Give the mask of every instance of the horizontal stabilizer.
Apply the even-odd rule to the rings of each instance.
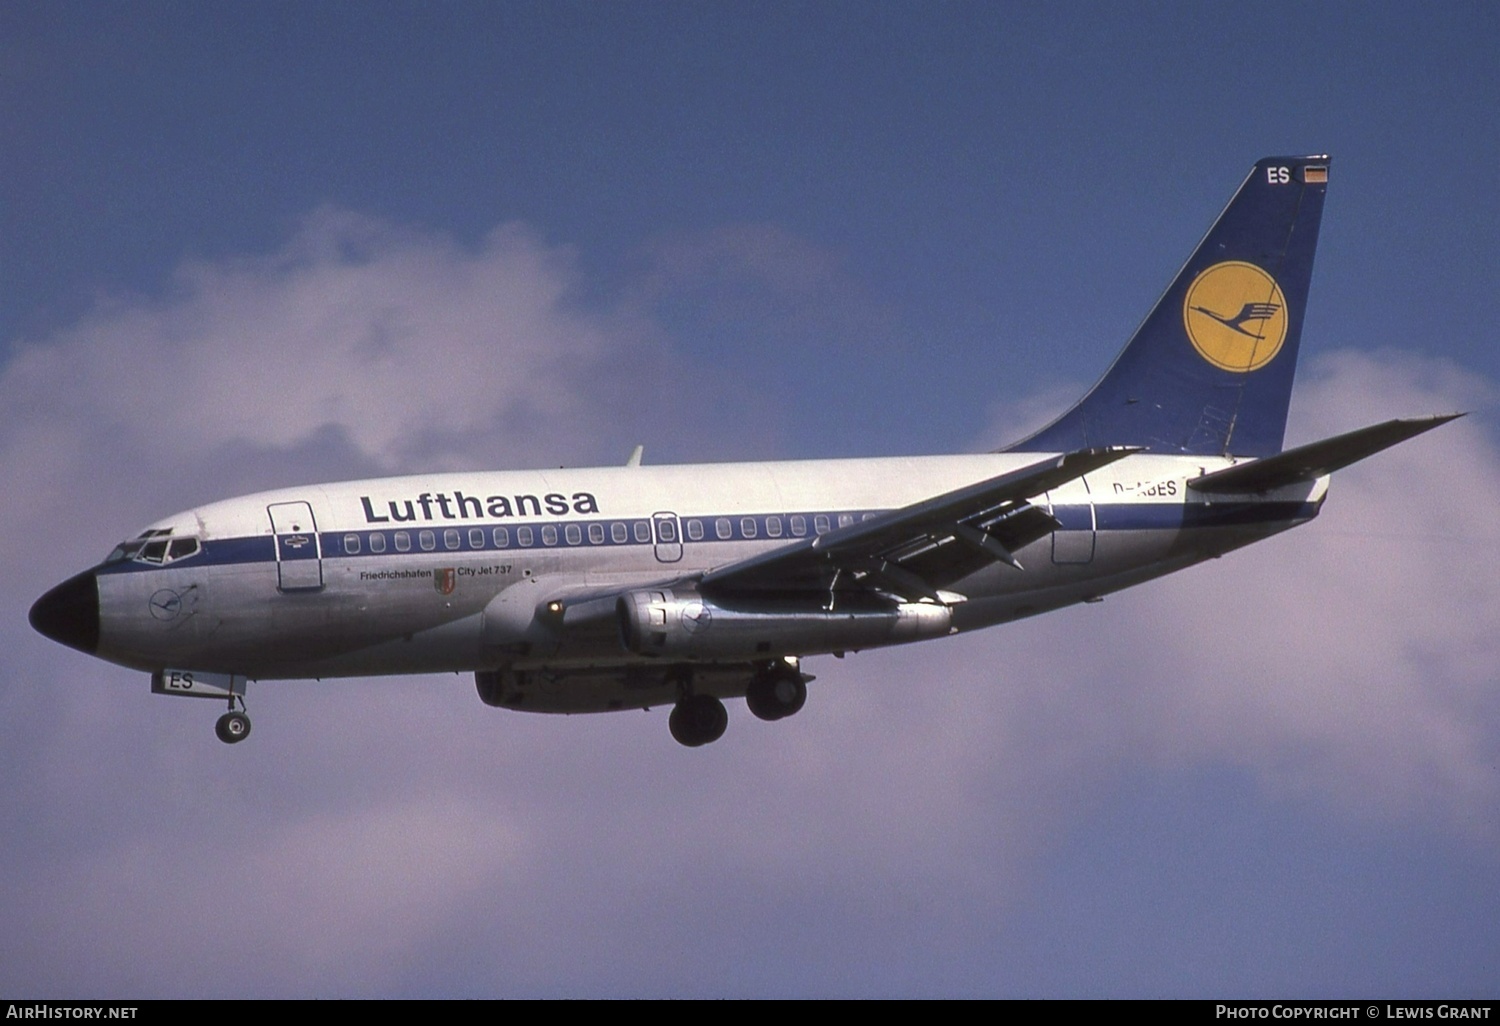
[[[1464,415],[1450,414],[1435,417],[1392,420],[1295,448],[1276,455],[1211,473],[1189,481],[1188,487],[1202,493],[1264,493],[1283,486],[1314,480]]]

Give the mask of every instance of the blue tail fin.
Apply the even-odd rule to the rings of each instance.
[[[1268,456],[1281,452],[1328,175],[1328,156],[1264,158],[1257,165],[1102,379],[1067,413],[1033,436],[1009,447],[1009,451],[1068,451],[1102,445],[1132,445],[1163,453]]]

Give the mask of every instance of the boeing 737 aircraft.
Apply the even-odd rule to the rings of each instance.
[[[1057,421],[1017,445],[990,454],[687,466],[641,466],[639,449],[624,467],[429,475],[296,487],[211,504],[161,519],[34,603],[29,622],[47,638],[150,675],[154,692],[226,701],[217,736],[236,743],[251,731],[243,700],[247,681],[449,671],[471,673],[486,705],[539,712],[578,713],[671,705],[670,733],[688,747],[718,740],[728,724],[723,699],[743,696],[753,715],[770,721],[797,713],[808,694],[802,658],[937,638],[1080,603],[1175,571],[1309,521],[1320,512],[1331,472],[1452,419],[1394,420],[1286,451],[1281,450],[1329,171],[1326,156],[1261,159],[1102,379]]]

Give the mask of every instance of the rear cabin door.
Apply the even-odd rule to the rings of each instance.
[[[1067,504],[1059,504],[1050,492],[1047,497],[1051,514],[1059,521],[1061,526],[1052,533],[1053,549],[1052,557],[1054,564],[1086,564],[1093,561],[1096,539],[1096,510],[1087,480],[1083,477],[1080,481],[1084,489],[1084,496],[1070,496]]]
[[[306,502],[285,502],[267,506],[275,540],[276,558],[278,570],[278,587],[283,592],[319,590],[324,586],[319,537],[311,505]]]

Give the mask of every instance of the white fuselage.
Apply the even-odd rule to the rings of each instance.
[[[141,553],[97,567],[100,614],[98,656],[149,671],[183,667],[262,679],[531,668],[620,668],[652,662],[623,648],[617,623],[607,612],[576,629],[561,630],[540,612],[549,600],[672,582],[1022,467],[1037,454],[1007,454],[426,475],[291,488],[210,504],[159,521],[150,528],[168,538],[197,538],[198,549],[174,561],[144,562]],[[1024,570],[996,562],[951,586],[952,630],[978,628],[1095,598],[1268,536],[1316,516],[1327,478],[1260,496],[1202,496],[1186,487],[1187,480],[1233,464],[1231,459],[1136,454],[1030,501],[1058,518],[1061,528],[1015,553]],[[804,656],[851,647],[800,640],[795,649],[768,654]]]

